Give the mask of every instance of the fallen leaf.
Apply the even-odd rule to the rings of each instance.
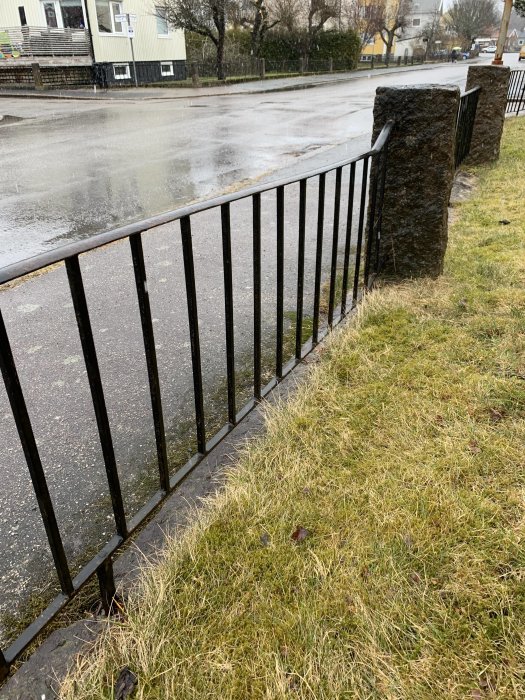
[[[470,451],[474,454],[478,454],[482,451],[478,444],[475,440],[471,440],[473,441],[470,441],[468,446]]]
[[[303,541],[312,534],[307,528],[299,527],[292,533],[291,537],[297,544]]]
[[[511,223],[510,221],[506,219],[502,219],[501,221],[500,219],[498,223],[501,225],[507,225]]]
[[[486,673],[482,673],[479,679],[479,685],[482,690],[492,690],[492,685],[489,677]]]
[[[115,685],[114,692],[114,696],[115,700],[124,700],[132,695],[136,688],[138,681],[137,677],[128,667],[124,667],[120,672]]]
[[[497,423],[501,421],[504,417],[504,413],[492,408],[490,409],[489,410],[489,418],[492,423]]]

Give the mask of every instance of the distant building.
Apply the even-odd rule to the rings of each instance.
[[[417,0],[411,3],[411,11],[408,17],[408,25],[396,43],[394,55],[403,57],[426,53],[426,28],[434,24],[434,31],[436,31],[443,13],[443,0]]]
[[[130,34],[133,38],[133,46],[138,82],[149,83],[184,78],[186,57],[184,32],[170,28],[153,0],[0,0],[0,84],[6,82],[1,75],[25,76],[30,65],[38,63],[40,67],[40,78],[44,77],[44,81],[60,74],[57,82],[75,82],[89,74],[102,84],[134,84]]]
[[[411,4],[411,10],[407,18],[407,28],[397,31],[397,36],[394,40],[392,50],[392,57],[408,57],[426,52],[426,46],[424,29],[430,24],[434,23],[436,30],[443,12],[443,0],[417,0]],[[363,58],[374,55],[381,55],[385,53],[385,44],[378,32],[364,47],[362,53]],[[370,9],[373,10],[374,3],[370,2]],[[398,0],[388,0],[393,3]],[[367,5],[363,8],[366,12]]]
[[[514,29],[508,34],[505,46],[505,51],[519,51],[522,46],[525,45],[525,30],[519,31],[516,29]]]

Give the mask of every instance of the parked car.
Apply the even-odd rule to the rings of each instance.
[[[523,59],[525,59],[525,45],[522,45],[520,49],[518,59],[520,61]]]
[[[487,46],[481,49],[481,53],[485,53],[494,54],[496,53],[496,46]]]

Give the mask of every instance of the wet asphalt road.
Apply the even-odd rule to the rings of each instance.
[[[419,74],[390,75],[293,92],[112,105],[96,103],[49,103],[44,100],[0,101],[1,110],[30,118],[0,129],[2,162],[13,175],[0,185],[0,243],[4,262],[113,225],[146,216],[236,184],[239,180],[290,174],[362,152],[369,147],[373,93],[378,84],[430,82],[465,82],[466,65],[444,66]],[[0,301],[68,555],[76,572],[85,549],[105,543],[114,531],[89,389],[64,268],[60,268],[0,293]],[[155,485],[155,445],[131,259],[127,243],[116,244],[82,257],[82,267],[127,512],[131,515]],[[182,441],[183,432],[193,424],[192,383],[179,230],[176,223],[152,231],[143,237],[167,432],[177,451],[173,461],[183,461],[193,446]],[[19,599],[53,589],[51,560],[3,384],[0,384],[0,447],[3,487],[0,493],[0,613],[14,609]],[[195,216],[193,230],[207,413],[212,423],[226,419],[224,388],[225,363],[220,224],[218,211]],[[232,206],[232,235],[238,387],[250,385],[252,275],[249,201]],[[263,321],[269,349],[275,332],[275,194],[263,196]],[[294,306],[298,190],[294,185],[286,192],[285,307],[290,312]],[[311,309],[313,280],[317,186],[314,180],[309,185],[306,261],[306,314]],[[332,215],[326,206],[324,262],[328,268]],[[327,177],[327,203],[333,190],[333,177]]]
[[[41,99],[31,100],[0,98],[0,112],[23,119],[0,127],[0,147],[3,176],[0,180],[0,266],[72,240],[174,208],[189,201],[221,192],[245,179],[259,178],[287,166],[300,167],[297,161],[339,144],[344,152],[358,153],[367,147],[371,126],[371,109],[377,85],[425,82],[463,82],[468,66],[447,64],[437,67],[366,77],[301,91],[252,94],[239,93],[224,96],[177,99],[64,102]]]

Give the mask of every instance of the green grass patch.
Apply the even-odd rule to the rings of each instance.
[[[523,450],[525,439],[525,269],[523,224],[525,120],[508,121],[501,158],[497,166],[477,170],[478,188],[472,199],[459,205],[451,231],[445,275],[437,281],[420,280],[382,288],[367,296],[356,321],[330,339],[315,370],[290,402],[268,411],[266,436],[249,444],[228,477],[226,487],[196,514],[196,522],[179,541],[171,541],[160,564],[145,569],[128,605],[126,620],[111,623],[92,653],[81,658],[62,688],[62,698],[113,698],[116,679],[126,665],[138,676],[136,698],[224,699],[273,698],[387,700],[453,700],[525,697],[525,662],[523,623],[525,612],[525,485]]]

